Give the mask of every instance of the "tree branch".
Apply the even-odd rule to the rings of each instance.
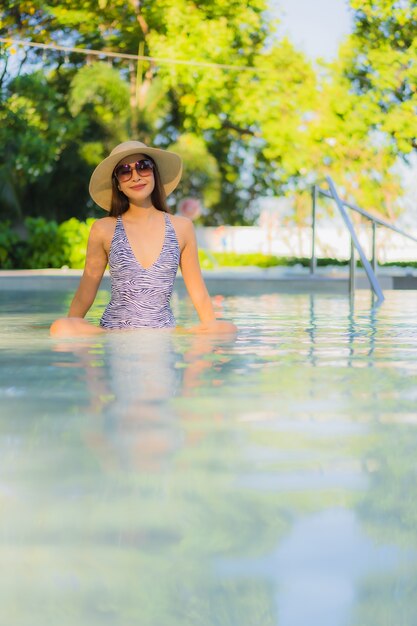
[[[234,130],[240,134],[241,135],[248,135],[256,137],[258,137],[261,135],[258,133],[246,128],[242,128],[229,122],[225,122],[222,124],[222,128]]]
[[[4,64],[4,68],[2,73],[0,77],[0,88],[2,87],[4,78],[7,72],[7,68],[9,60],[9,55],[6,54],[5,57]]]

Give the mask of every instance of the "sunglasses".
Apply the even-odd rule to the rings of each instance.
[[[154,169],[155,165],[150,159],[141,159],[135,163],[133,168],[128,164],[122,164],[116,167],[114,171],[114,175],[118,181],[123,183],[129,181],[132,177],[133,169],[141,176],[147,177],[151,175]]]

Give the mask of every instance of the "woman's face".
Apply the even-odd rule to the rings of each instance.
[[[125,181],[118,179],[118,188],[126,195],[128,199],[135,203],[142,201],[150,196],[155,186],[155,179],[152,170],[148,168],[137,171],[134,165],[139,161],[150,158],[147,155],[138,153],[138,154],[129,155],[120,161],[115,168],[115,172],[120,165],[129,165],[131,169],[131,176],[129,180]]]

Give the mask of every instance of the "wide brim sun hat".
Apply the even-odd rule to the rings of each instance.
[[[157,148],[150,147],[139,141],[126,141],[116,146],[112,151],[109,156],[102,161],[95,169],[91,177],[89,187],[89,192],[94,202],[102,208],[108,211],[111,209],[112,191],[112,175],[115,167],[121,160],[130,155],[139,154],[149,155],[155,162],[167,197],[178,186],[182,173],[182,159],[177,153]]]

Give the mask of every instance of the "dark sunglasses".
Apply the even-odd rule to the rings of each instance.
[[[155,165],[150,159],[141,159],[135,163],[133,168],[128,164],[122,164],[117,166],[114,171],[114,175],[119,182],[125,182],[129,181],[132,177],[133,169],[141,176],[147,177],[151,175],[154,169]]]

